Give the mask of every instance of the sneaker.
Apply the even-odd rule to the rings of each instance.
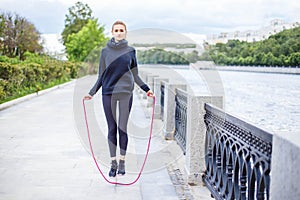
[[[120,160],[119,162],[118,175],[124,175],[125,173],[125,160]]]
[[[111,163],[111,168],[109,172],[109,177],[115,177],[116,175],[117,170],[118,168],[118,164],[116,160],[113,160]]]

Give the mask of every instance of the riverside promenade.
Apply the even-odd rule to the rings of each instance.
[[[58,200],[62,199],[66,200],[71,199],[77,200],[112,199],[128,200],[143,199],[163,199],[167,200],[184,199],[211,199],[208,190],[204,187],[199,186],[196,193],[185,184],[180,174],[182,156],[173,153],[181,151],[175,141],[166,141],[161,134],[161,120],[155,119],[154,124],[153,137],[150,150],[149,159],[146,164],[144,171],[138,182],[130,186],[117,186],[106,183],[97,170],[87,145],[87,138],[81,101],[80,99],[86,90],[93,82],[95,77],[87,77],[80,80],[71,82],[63,86],[0,111],[0,200],[28,200],[37,199],[41,200],[52,199]],[[123,177],[118,177],[116,181],[128,183],[134,180],[137,176],[146,151],[151,109],[146,106],[147,100],[139,99],[134,93],[134,104],[129,125],[129,133],[135,132],[141,135],[130,135],[126,164],[127,174]],[[96,95],[92,101],[86,103],[89,116],[97,116],[90,118],[91,122],[90,126],[95,153],[100,166],[107,177],[109,164],[106,136],[97,136],[97,131],[100,126],[100,133],[105,133],[106,129],[105,119],[101,109],[101,95]],[[85,85],[86,88],[77,92],[78,85]],[[133,124],[136,120],[140,124]],[[116,179],[109,179],[115,182]]]

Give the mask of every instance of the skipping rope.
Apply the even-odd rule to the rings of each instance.
[[[147,148],[146,153],[142,166],[136,179],[131,182],[127,183],[117,182],[108,180],[104,174],[103,173],[98,163],[94,153],[91,140],[90,131],[88,123],[87,111],[86,110],[85,99],[83,99],[82,104],[83,102],[83,106],[85,121],[88,137],[90,150],[95,164],[100,174],[101,174],[105,181],[111,184],[118,185],[129,186],[135,184],[139,179],[143,171],[147,158],[149,153],[152,136],[153,129],[154,113],[156,99],[154,95],[153,98],[153,102],[151,119],[150,126],[150,130]]]

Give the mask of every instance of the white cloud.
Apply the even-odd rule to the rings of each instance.
[[[50,52],[59,54],[64,53],[64,50],[65,48],[61,41],[61,37],[60,34],[42,34],[42,38],[44,42],[45,50],[45,52]]]
[[[148,28],[155,28],[166,29],[184,33],[209,34],[224,31],[232,31],[238,29],[257,29],[268,24],[273,18],[278,18],[288,22],[292,22],[299,21],[300,17],[299,11],[300,5],[297,0],[288,0],[284,1],[278,0],[186,0],[153,0],[149,1],[133,0],[96,1],[94,0],[82,0],[81,2],[86,3],[91,7],[94,15],[100,23],[104,25],[108,32],[111,25],[115,20],[121,19],[127,23],[129,30]],[[0,7],[9,10],[15,10],[32,21],[44,33],[60,33],[64,27],[64,18],[68,11],[68,8],[74,5],[79,0],[30,0],[26,1],[20,0],[0,0]]]

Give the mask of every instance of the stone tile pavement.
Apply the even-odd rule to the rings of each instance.
[[[185,185],[176,183],[176,178],[173,173],[183,158],[179,148],[173,141],[165,141],[162,137],[161,131],[162,125],[159,120],[155,120],[154,130],[150,153],[143,174],[136,184],[129,186],[117,186],[106,183],[97,170],[89,151],[83,117],[81,99],[93,82],[95,77],[87,77],[21,103],[15,105],[0,112],[0,200],[28,200],[35,199],[44,200],[49,199],[53,200],[84,199],[92,200],[97,199],[150,199],[164,199],[168,200],[179,199],[199,199],[198,188],[196,193]],[[145,153],[149,131],[149,113],[145,115],[145,103],[134,95],[134,105],[129,123],[129,140],[128,155],[126,159],[127,174],[123,177],[118,177],[117,181],[129,182],[135,179],[142,163]],[[100,95],[96,95],[92,102],[87,102],[87,106],[94,150],[100,165],[106,176],[109,169],[109,159],[105,133],[106,133],[105,119],[103,114]],[[205,198],[200,198],[205,200],[209,193],[205,190]]]

